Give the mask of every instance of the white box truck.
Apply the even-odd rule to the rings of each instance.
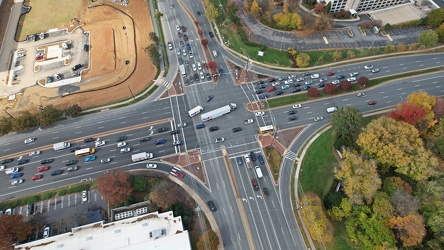
[[[187,75],[185,69],[184,65],[179,65],[179,68],[182,75],[184,77]]]
[[[59,142],[61,143],[57,143],[53,145],[53,149],[56,151],[65,149],[70,147],[71,145],[70,143],[66,142]]]
[[[261,170],[259,166],[255,166],[255,170],[258,178],[263,178],[263,175]]]
[[[133,162],[137,162],[149,159],[152,159],[153,158],[153,154],[151,153],[141,152],[143,153],[140,153],[132,155],[132,160]]]
[[[202,106],[198,105],[200,106],[197,106],[194,108],[188,111],[188,112],[190,116],[191,117],[192,117],[198,114],[202,111],[204,110]]]
[[[201,115],[201,121],[203,122],[211,120],[219,117],[225,114],[227,114],[229,113],[237,107],[238,106],[234,103],[230,103],[232,104],[227,105],[212,111],[205,113]]]

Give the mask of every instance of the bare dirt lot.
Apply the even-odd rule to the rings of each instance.
[[[24,90],[23,95],[18,95],[17,100],[13,103],[4,99],[0,105],[4,107],[9,106],[8,113],[15,114],[24,110],[35,111],[39,105],[52,105],[57,108],[64,109],[76,103],[83,108],[98,106],[126,99],[132,96],[130,90],[136,95],[152,83],[156,70],[150,61],[145,48],[151,43],[148,38],[148,34],[153,31],[153,25],[151,21],[148,3],[142,0],[130,0],[128,6],[123,6],[110,0],[98,0],[93,3],[87,0],[83,0],[83,4],[78,11],[76,19],[72,19],[67,28],[69,30],[75,29],[77,25],[84,31],[90,32],[90,69],[82,71],[82,83],[77,84],[80,90],[62,98],[59,89],[49,89],[38,86],[29,87]],[[30,5],[37,4],[37,2],[30,2]],[[54,24],[55,28],[61,24]]]

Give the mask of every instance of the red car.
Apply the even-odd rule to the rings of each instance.
[[[378,102],[374,101],[370,101],[369,100],[368,105],[374,105]]]
[[[329,72],[325,75],[329,76],[333,76],[334,74],[334,72],[332,71]]]
[[[272,92],[276,90],[276,88],[274,87],[270,87],[266,90],[269,92]]]
[[[185,174],[184,176],[184,173],[181,172],[174,169],[173,168],[171,173],[170,171],[171,174],[179,178],[184,178]]]
[[[42,60],[43,60],[43,56],[37,56],[36,59],[37,61]]]
[[[41,174],[36,174],[38,175],[34,175],[31,179],[33,181],[39,180],[44,176]]]
[[[48,166],[43,166],[45,167],[40,167],[38,168],[38,172],[41,172],[49,170],[50,167]]]
[[[251,180],[252,185],[255,190],[259,190],[259,188],[257,180],[254,178],[252,179]]]

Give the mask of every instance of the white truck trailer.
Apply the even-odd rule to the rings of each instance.
[[[132,160],[133,162],[137,162],[149,159],[152,159],[153,158],[153,154],[151,153],[141,152],[143,153],[133,154],[132,156]]]
[[[217,118],[221,116],[229,113],[237,107],[238,106],[234,103],[230,103],[232,104],[227,105],[209,112],[205,113],[201,115],[201,121],[203,122],[211,120]]]
[[[66,142],[59,142],[61,143],[57,143],[53,145],[53,149],[56,151],[65,149],[70,147],[71,145],[70,143]]]
[[[185,77],[187,75],[185,69],[184,65],[182,64],[183,65],[179,65],[179,69],[183,77]]]

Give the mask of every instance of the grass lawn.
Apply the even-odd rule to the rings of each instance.
[[[333,154],[333,137],[331,128],[322,134],[311,144],[304,157],[299,178],[300,184],[304,193],[313,192],[317,194],[322,200],[330,189],[335,177],[333,171],[338,162]]]
[[[24,16],[24,21],[20,22],[22,26],[17,33],[17,35],[20,41],[26,39],[26,36],[30,34],[34,34],[48,31],[49,29],[58,28],[63,28],[67,27],[68,23],[72,18],[76,17],[79,10],[82,5],[82,0],[76,0],[74,1],[70,0],[28,0],[29,4],[31,7],[31,11]]]
[[[340,222],[332,221],[333,225],[335,229],[333,240],[332,244],[328,246],[327,250],[328,249],[342,250],[346,250],[355,249],[347,240],[348,238],[348,234],[347,234],[344,221]]]
[[[279,170],[280,172],[280,167],[282,159],[282,155],[280,154],[278,150],[271,146],[269,146],[265,148],[265,158],[266,156],[270,167],[274,181],[277,182],[278,178]]]

